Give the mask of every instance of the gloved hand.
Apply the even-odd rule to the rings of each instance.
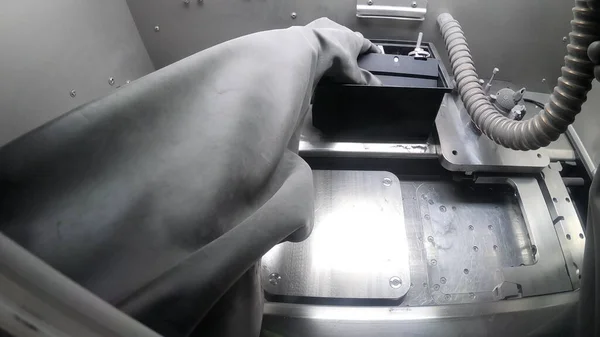
[[[299,128],[310,106],[310,100],[318,81],[324,76],[339,82],[377,85],[379,80],[357,66],[359,53],[378,51],[359,34],[326,19],[319,19],[306,26],[257,33],[220,44],[159,70],[120,89],[108,97],[86,104],[0,148],[0,189],[4,197],[0,205],[0,231],[75,281],[163,335],[186,336],[196,327],[206,335],[258,336],[262,314],[262,295],[256,263],[271,247],[284,240],[303,240],[311,231],[313,211],[312,173],[309,166],[293,151],[298,148]]]
[[[346,27],[338,24],[327,18],[320,18],[308,24],[304,29],[309,29],[312,35],[310,39],[313,45],[317,46],[319,53],[319,66],[317,69],[317,80],[320,79],[320,74],[330,77],[339,82],[344,83],[351,83],[373,85],[381,85],[381,82],[369,72],[359,68],[357,64],[357,59],[360,54],[369,53],[380,53],[381,51],[373,44],[369,40],[365,39],[361,33],[352,31]]]
[[[591,61],[595,64],[594,71],[594,75],[597,81],[600,81],[600,41],[595,41],[589,45],[587,53]]]

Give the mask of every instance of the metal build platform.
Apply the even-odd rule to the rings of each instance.
[[[261,270],[264,289],[270,295],[297,296],[308,298],[398,300],[408,292],[411,284],[410,277],[409,260],[400,182],[396,176],[388,172],[358,171],[317,171],[313,172],[315,191],[315,221],[313,231],[307,240],[297,243],[284,243],[275,247],[263,257]]]
[[[342,223],[321,222],[328,216],[319,209],[314,234],[308,242],[297,244],[285,243],[273,249],[262,261],[263,288],[266,294],[264,329],[274,333],[317,336],[363,336],[371,334],[376,322],[377,336],[396,336],[400,333],[421,333],[428,336],[467,336],[544,335],[571,329],[576,308],[583,248],[585,238],[579,221],[557,169],[554,164],[537,177],[504,177],[480,178],[475,182],[457,182],[450,180],[415,180],[405,177],[398,181],[394,177],[393,184],[398,183],[404,221],[397,220],[397,228],[405,227],[406,238],[396,231],[381,240],[379,247],[373,247],[373,240],[380,239],[384,226],[373,221],[364,221],[364,215]],[[325,182],[318,176],[349,177],[357,172],[321,171],[316,173],[315,183],[322,184],[317,190],[329,190],[328,200],[352,198],[352,205],[376,205],[377,201],[368,200],[370,193],[343,195],[349,191],[336,188],[336,178]],[[386,172],[365,172],[350,180],[373,176],[372,183],[382,185],[380,178],[391,176]],[[373,259],[372,267],[380,266],[387,252],[391,264],[383,268],[359,268],[369,265],[367,259]],[[408,248],[409,274],[405,274],[405,260],[399,254]],[[400,274],[402,290],[395,291],[393,277]],[[337,229],[333,232],[322,233],[323,228]],[[371,211],[382,215],[387,211],[378,209]],[[363,232],[364,245],[357,235]],[[273,282],[273,273],[282,277]],[[399,299],[392,303],[380,299]]]
[[[315,231],[307,243],[279,245],[264,258],[261,273],[266,300],[263,323],[263,336],[396,336],[401,335],[446,336],[529,336],[568,335],[572,330],[575,319],[585,236],[571,196],[561,177],[561,160],[572,161],[569,149],[546,149],[546,153],[558,154],[560,158],[550,156],[553,162],[542,167],[536,164],[537,172],[523,171],[515,172],[500,165],[491,173],[474,171],[472,175],[447,170],[441,157],[440,144],[366,143],[333,142],[321,137],[315,130],[306,130],[302,137],[300,153],[315,170],[316,204],[328,199],[332,203],[324,208],[317,205]],[[383,268],[358,268],[362,271],[341,279],[335,277],[340,268],[349,274],[353,265],[366,266],[366,260],[385,261],[385,253],[394,265]],[[401,208],[393,216],[402,215],[395,227],[386,221],[375,221],[391,210],[374,207],[385,199]],[[397,254],[408,251],[408,276],[398,276],[407,290],[394,292],[392,277],[404,270],[405,261]],[[359,205],[373,214],[356,216],[334,205]],[[336,257],[335,261],[314,249],[328,245],[332,249],[325,252]],[[329,262],[329,270],[316,269],[316,263]],[[322,224],[335,230],[324,234],[319,230]],[[384,178],[391,178],[391,186],[384,186]],[[393,231],[403,226],[405,236]],[[333,215],[336,209],[347,216]],[[379,246],[373,246],[373,240],[381,240]],[[387,238],[380,233],[391,231]],[[348,247],[356,247],[344,254]]]

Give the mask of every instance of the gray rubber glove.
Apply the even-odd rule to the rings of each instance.
[[[360,53],[378,50],[360,35],[327,19],[320,19],[306,26],[257,33],[220,44],[159,70],[124,87],[108,97],[86,104],[0,148],[0,228],[5,234],[72,279],[165,336],[185,336],[197,330],[204,336],[258,336],[262,314],[262,292],[257,264],[264,253],[283,240],[302,240],[308,236],[312,228],[313,205],[312,173],[307,164],[297,155],[299,128],[310,107],[310,100],[317,82],[325,76],[341,83],[379,84],[372,75],[358,68],[356,59]]]
[[[589,45],[587,53],[590,59],[595,65],[594,69],[594,73],[596,80],[600,81],[600,41],[595,41]]]
[[[600,251],[597,245],[600,239],[600,168],[596,173],[591,185],[588,202],[587,222],[585,230],[586,234],[586,240],[582,273],[579,306],[579,318],[578,322],[579,336],[600,336],[600,280],[597,275],[597,272],[600,268]],[[587,55],[595,65],[594,70],[594,75],[597,81],[600,81],[600,40],[590,44],[587,51]],[[593,6],[595,1],[588,1],[588,5]]]

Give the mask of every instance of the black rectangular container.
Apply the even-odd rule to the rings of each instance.
[[[431,74],[431,65],[416,63],[407,66],[405,71],[388,72],[388,64],[378,64],[378,58],[359,59],[359,65],[372,72],[382,81],[383,86],[348,85],[331,83],[324,79],[317,87],[313,100],[313,125],[324,133],[325,137],[342,141],[376,141],[387,142],[410,141],[422,141],[427,139],[431,133],[437,113],[441,104],[444,94],[452,91],[450,79],[434,46],[429,43],[422,43],[422,48],[431,54],[431,58],[427,62],[437,63],[437,74]],[[375,44],[383,45],[387,55],[406,55],[414,49],[416,42],[402,41],[372,40]],[[392,62],[401,65],[413,61],[400,57]]]

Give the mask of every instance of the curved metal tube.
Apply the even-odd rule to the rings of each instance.
[[[591,43],[600,39],[600,27],[597,6],[588,6],[588,1],[576,0],[573,10],[574,18],[571,22],[572,30],[569,34],[570,42],[567,47],[568,52],[564,59],[566,64],[561,68],[562,75],[543,111],[531,119],[524,121],[515,121],[504,116],[493,107],[482,90],[470,51],[460,24],[448,13],[440,14],[437,20],[447,48],[452,69],[460,96],[472,120],[484,134],[502,146],[517,150],[534,150],[548,145],[559,137],[575,119],[587,97],[594,75],[594,65],[587,56],[587,49]],[[593,0],[592,5],[600,1]]]

